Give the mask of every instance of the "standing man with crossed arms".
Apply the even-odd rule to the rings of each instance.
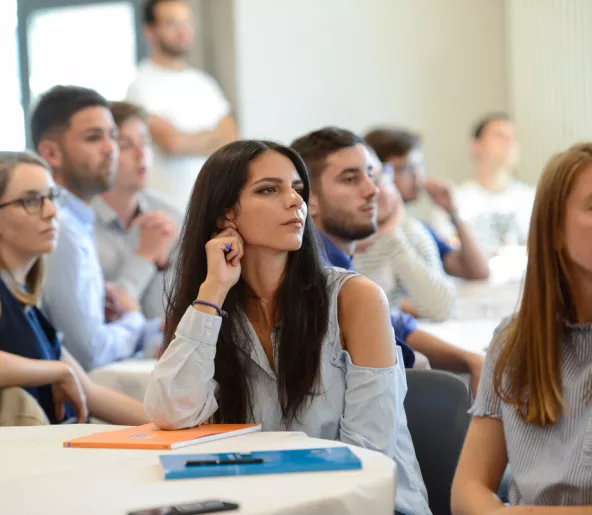
[[[203,71],[190,67],[186,61],[186,56],[194,44],[194,25],[190,6],[186,0],[148,0],[144,6],[145,35],[150,49],[150,57],[140,64],[137,75],[128,90],[127,100],[144,108],[150,116],[149,127],[155,146],[155,166],[148,179],[148,187],[173,199],[179,208],[184,210],[191,194],[196,177],[208,156],[225,144],[237,139],[236,125],[230,113],[231,108],[215,79]]]

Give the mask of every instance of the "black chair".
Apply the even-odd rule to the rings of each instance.
[[[450,504],[450,495],[452,482],[462,447],[469,426],[470,418],[467,412],[472,402],[472,395],[468,383],[460,377],[451,373],[437,370],[417,370],[409,369],[407,373],[408,391],[404,403],[410,432],[429,498],[429,503],[433,515],[451,515]]]

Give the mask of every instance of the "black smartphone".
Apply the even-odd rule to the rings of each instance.
[[[203,501],[183,504],[171,506],[143,509],[127,513],[127,515],[197,515],[236,510],[239,508],[239,504],[215,500],[211,500],[207,501]]]

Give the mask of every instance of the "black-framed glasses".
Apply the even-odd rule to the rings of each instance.
[[[42,214],[46,199],[51,201],[56,208],[61,206],[65,197],[63,190],[59,188],[52,188],[46,194],[36,193],[30,193],[20,198],[0,204],[0,209],[4,208],[11,205],[20,205],[29,215],[37,215]]]

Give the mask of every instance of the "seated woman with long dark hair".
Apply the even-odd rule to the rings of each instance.
[[[221,423],[258,422],[268,431],[302,431],[313,437],[335,440],[383,452],[398,463],[397,509],[406,514],[429,514],[427,496],[408,430],[403,402],[407,387],[401,353],[395,345],[388,303],[382,290],[362,276],[339,269],[324,269],[318,252],[315,229],[308,214],[309,176],[303,161],[293,150],[270,142],[241,140],[223,147],[208,159],[195,184],[180,241],[175,283],[169,301],[166,323],[167,348],[155,368],[145,396],[145,411],[158,426],[165,429],[187,428],[211,420]]]
[[[537,188],[528,240],[528,259],[523,295],[518,312],[500,326],[486,358],[477,397],[471,412],[474,416],[467,435],[452,488],[452,508],[456,515],[491,514],[590,515],[592,511],[592,143],[577,145],[553,157],[544,169]],[[495,494],[508,463],[511,470],[509,489],[510,507],[505,507]]]
[[[42,292],[44,271],[43,255],[54,251],[58,230],[57,207],[62,193],[56,187],[46,163],[33,154],[21,152],[0,152],[0,388],[22,387],[37,400],[50,423],[60,423],[69,420],[86,421],[89,415],[110,423],[129,425],[141,424],[148,421],[142,403],[95,384],[66,350],[62,348],[57,333],[38,308],[37,304]],[[82,302],[91,302],[91,299],[78,299]]]

